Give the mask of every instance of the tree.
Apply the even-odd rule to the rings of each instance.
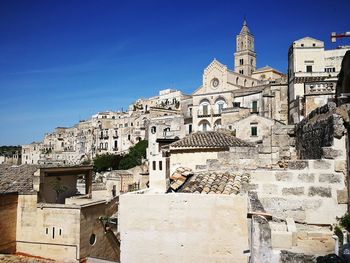
[[[129,153],[125,155],[122,159],[119,164],[119,169],[123,169],[124,170],[129,169],[142,164],[142,159],[147,157],[146,156],[146,150],[148,145],[148,141],[147,140],[144,140],[140,141],[134,146],[129,149]]]
[[[120,162],[123,157],[122,156],[108,153],[106,154],[97,155],[96,157],[95,157],[93,162],[94,170],[98,172],[105,171],[113,169],[118,169],[119,165]]]

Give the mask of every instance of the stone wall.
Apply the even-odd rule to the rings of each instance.
[[[288,164],[288,169],[259,169],[249,171],[251,175],[251,182],[250,189],[256,191],[260,202],[267,213],[271,213],[274,217],[282,219],[291,218],[298,222],[313,224],[332,224],[336,222],[336,216],[341,217],[347,210],[347,201],[348,197],[347,192],[345,176],[345,160],[301,160],[297,161],[290,161]]]
[[[335,103],[329,103],[316,109],[309,114],[307,118],[304,119],[296,125],[295,131],[296,137],[296,150],[300,159],[320,159],[325,156],[324,147],[333,147],[335,150],[334,144],[334,140],[342,138],[346,132],[345,122],[348,122],[348,109],[344,106],[337,108],[336,107]]]
[[[121,239],[121,263],[146,262],[223,262],[247,262],[247,254],[243,253],[249,249],[248,242],[248,230],[246,214],[247,208],[246,196],[191,194],[125,194],[120,196],[119,219],[119,227]]]
[[[1,235],[0,242],[0,253],[12,253],[16,252],[16,227],[17,209],[18,195],[15,193],[11,194],[0,194],[0,231]]]

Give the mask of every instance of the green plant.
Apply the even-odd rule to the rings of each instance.
[[[98,172],[105,171],[113,169],[118,169],[119,165],[120,162],[123,157],[121,155],[117,155],[108,153],[106,154],[97,155],[94,159],[93,162],[94,170]]]
[[[129,149],[129,153],[124,156],[120,162],[119,167],[119,169],[125,169],[123,170],[129,169],[142,164],[142,159],[146,157],[146,150],[148,145],[148,141],[147,140],[143,140],[141,141],[140,141],[134,146]]]
[[[61,178],[59,177],[57,177],[52,183],[52,189],[55,191],[56,195],[56,202],[58,202],[59,196],[63,193],[67,191],[68,187],[64,186],[61,182]]]

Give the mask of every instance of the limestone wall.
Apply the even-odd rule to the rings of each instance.
[[[300,123],[296,125],[296,150],[300,159],[320,159],[324,157],[323,148],[326,147],[330,147],[334,145],[334,139],[341,139],[346,132],[346,129],[344,125],[344,121],[348,121],[348,113],[345,107],[336,108],[335,103],[328,103],[322,107],[318,108],[311,112],[307,118],[303,119]]]
[[[1,235],[0,242],[0,253],[14,253],[16,250],[16,229],[17,207],[17,202],[18,194],[0,194],[0,231]]]
[[[99,219],[100,216],[110,216],[117,212],[117,205],[115,199],[110,202],[106,204],[104,203],[96,205],[83,207],[81,210],[80,221],[80,258],[92,257],[102,259],[115,261],[119,259],[119,244],[116,243],[111,233],[106,231],[106,233],[103,225]],[[93,245],[90,242],[91,235],[95,235],[96,240]]]
[[[347,210],[347,192],[345,180],[345,172],[346,166],[345,160],[310,160],[306,161],[294,161],[289,163],[288,169],[276,169],[272,170],[264,169],[251,170],[251,182],[250,189],[256,191],[258,196],[258,201],[266,212],[271,214],[275,217],[283,219],[292,218],[296,221],[311,224],[331,224],[336,222],[336,216],[341,217]]]
[[[247,262],[247,256],[242,252],[248,249],[248,236],[246,212],[247,207],[246,196],[212,195],[190,194],[127,194],[120,196],[119,219],[119,227],[121,238],[121,263],[146,262],[237,262]]]

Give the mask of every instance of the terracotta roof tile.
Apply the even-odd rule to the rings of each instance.
[[[231,147],[245,147],[252,146],[252,144],[247,142],[228,134],[223,132],[213,131],[209,131],[207,132],[197,132],[189,135],[180,140],[170,144],[170,149],[189,148],[206,148],[225,149]]]
[[[0,164],[0,194],[13,193],[19,192],[20,193],[25,193],[29,192],[33,190],[33,175],[40,167],[37,165],[28,165],[12,166],[4,164]]]
[[[217,172],[201,172],[191,177],[181,188],[179,192],[188,193],[215,194],[228,194],[226,195],[234,194],[238,194],[241,190],[242,186],[247,185],[250,180],[250,174],[246,173],[242,174],[223,172],[225,173]]]

